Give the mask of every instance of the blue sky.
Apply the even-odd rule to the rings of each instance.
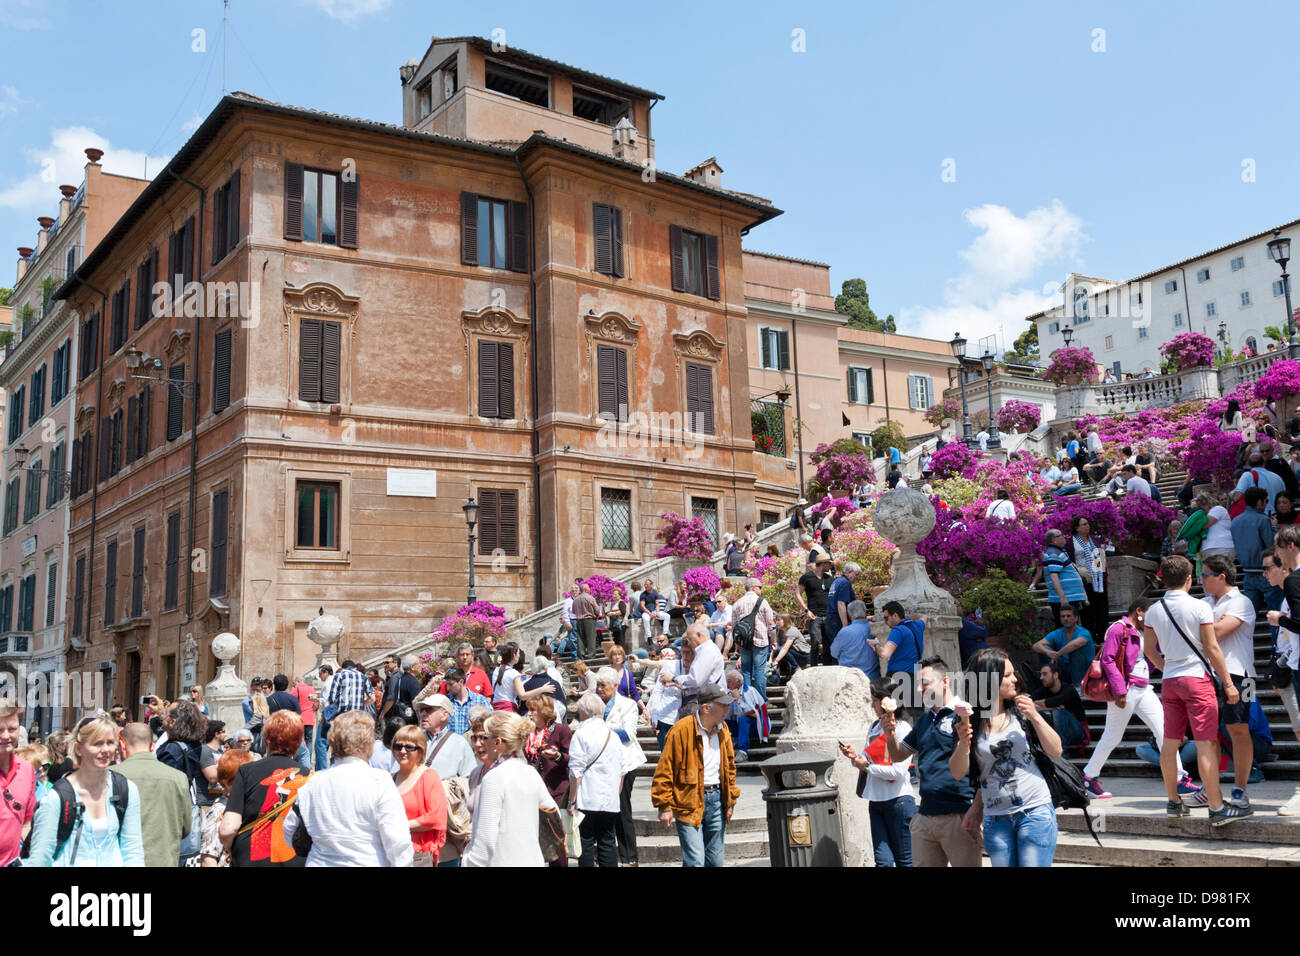
[[[398,66],[425,51],[430,37],[505,31],[506,43],[656,90],[667,97],[653,112],[658,167],[679,173],[712,154],[725,167],[724,186],[769,197],[786,213],[750,234],[748,247],[830,262],[834,291],[845,278],[864,276],[877,314],[894,313],[903,330],[947,339],[958,329],[971,339],[1004,329],[1007,345],[1070,270],[1121,279],[1299,216],[1297,130],[1286,105],[1297,98],[1292,64],[1300,10],[1296,4],[792,3],[570,4],[565,2],[448,5],[399,0],[231,0],[227,86],[283,102],[392,122],[400,121]],[[0,227],[11,247],[34,244],[35,217],[55,211],[58,183],[80,183],[83,146],[102,145],[108,170],[153,175],[220,98],[221,0],[96,4],[71,0],[0,0]],[[195,28],[206,30],[206,52],[193,52]],[[1251,160],[1254,181],[1243,181],[1243,163]]]

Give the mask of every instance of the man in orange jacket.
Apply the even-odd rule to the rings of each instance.
[[[736,765],[730,734],[725,724],[731,697],[715,684],[701,687],[698,696],[698,714],[678,720],[667,734],[653,780],[651,798],[665,827],[676,824],[684,867],[723,866],[725,826],[731,817],[740,794],[736,781]]]

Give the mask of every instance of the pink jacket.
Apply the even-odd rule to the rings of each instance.
[[[1126,696],[1130,684],[1134,687],[1148,686],[1148,678],[1132,674],[1133,669],[1142,657],[1143,634],[1133,624],[1128,617],[1124,616],[1110,626],[1105,635],[1101,658],[1101,667],[1114,695]],[[1127,635],[1124,666],[1122,673],[1116,658]]]

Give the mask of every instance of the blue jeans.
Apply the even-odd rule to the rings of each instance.
[[[680,822],[676,824],[684,867],[723,867],[725,822],[721,801],[720,789],[704,793],[704,800],[702,826],[689,826]]]
[[[728,728],[736,742],[735,747],[737,752],[748,752],[750,739],[757,727],[757,723],[755,719],[742,714],[737,718],[730,718],[726,721]]]
[[[1082,486],[1080,483],[1070,483],[1062,486],[1054,490],[1053,494],[1057,496],[1063,496],[1082,493]]]
[[[306,771],[312,770],[312,753],[305,742],[299,746],[294,758],[299,765]]]
[[[1180,750],[1180,757],[1183,767],[1191,775],[1199,775],[1195,742],[1187,741]],[[1160,763],[1160,755],[1157,749],[1145,741],[1138,744],[1135,749],[1136,756],[1145,761],[1158,767]]]
[[[327,733],[320,732],[320,726],[337,715],[337,707],[333,705],[327,705],[323,710],[319,719],[314,743],[315,755],[315,770],[323,770],[328,768],[328,746]]]
[[[916,809],[915,799],[911,796],[902,796],[891,800],[869,803],[869,812],[876,867],[912,867],[910,824]]]
[[[1047,711],[1042,714],[1061,738],[1063,746],[1067,749],[1075,747],[1082,743],[1084,739],[1084,728],[1073,714],[1063,708],[1056,710]]]
[[[656,737],[661,753],[663,748],[667,733],[671,730],[673,725],[665,722],[657,722],[656,727]]]
[[[1058,839],[1057,823],[1054,809],[1049,803],[1041,806],[1000,816],[984,816],[983,821],[983,835],[985,848],[993,867],[1050,867]]]
[[[548,641],[549,648],[554,655],[566,654],[577,655],[577,642],[573,632],[571,631],[562,637],[551,637]]]
[[[741,648],[741,672],[744,683],[758,690],[763,697],[767,699],[766,680],[766,664],[770,656],[770,649],[766,647],[756,647],[747,649]]]

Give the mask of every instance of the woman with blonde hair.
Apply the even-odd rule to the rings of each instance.
[[[461,864],[468,867],[545,866],[539,838],[539,810],[557,811],[556,805],[537,771],[523,759],[522,752],[533,723],[527,719],[508,712],[498,711],[484,719],[481,744],[486,766],[479,784],[471,796],[473,823],[471,839]]]
[[[400,769],[393,776],[409,825],[414,854],[414,867],[435,867],[447,836],[447,804],[445,792],[438,774],[424,765],[427,743],[425,732],[417,726],[407,725],[398,730],[393,738],[391,749]]]
[[[583,660],[577,659],[573,665],[574,682],[569,694],[580,697],[584,693],[595,690],[595,678],[588,665]]]
[[[119,727],[106,717],[92,717],[81,720],[73,734],[73,750],[78,768],[63,778],[40,800],[33,823],[30,858],[26,865],[42,867],[144,867],[144,855],[141,835],[140,794],[136,785],[109,767],[118,754]],[[59,833],[59,821],[64,818],[64,804],[69,804],[70,832]]]
[[[569,751],[572,732],[565,722],[558,720],[553,698],[545,696],[527,702],[532,725],[524,746],[524,756],[538,772],[552,798],[561,811],[567,807],[569,799]],[[556,867],[568,867],[567,854],[560,854],[550,865]]]
[[[263,756],[267,753],[263,733],[266,722],[270,719],[271,714],[266,696],[260,688],[251,692],[250,701],[252,716],[248,723],[246,728],[251,732],[253,740],[251,750],[255,753]]]

